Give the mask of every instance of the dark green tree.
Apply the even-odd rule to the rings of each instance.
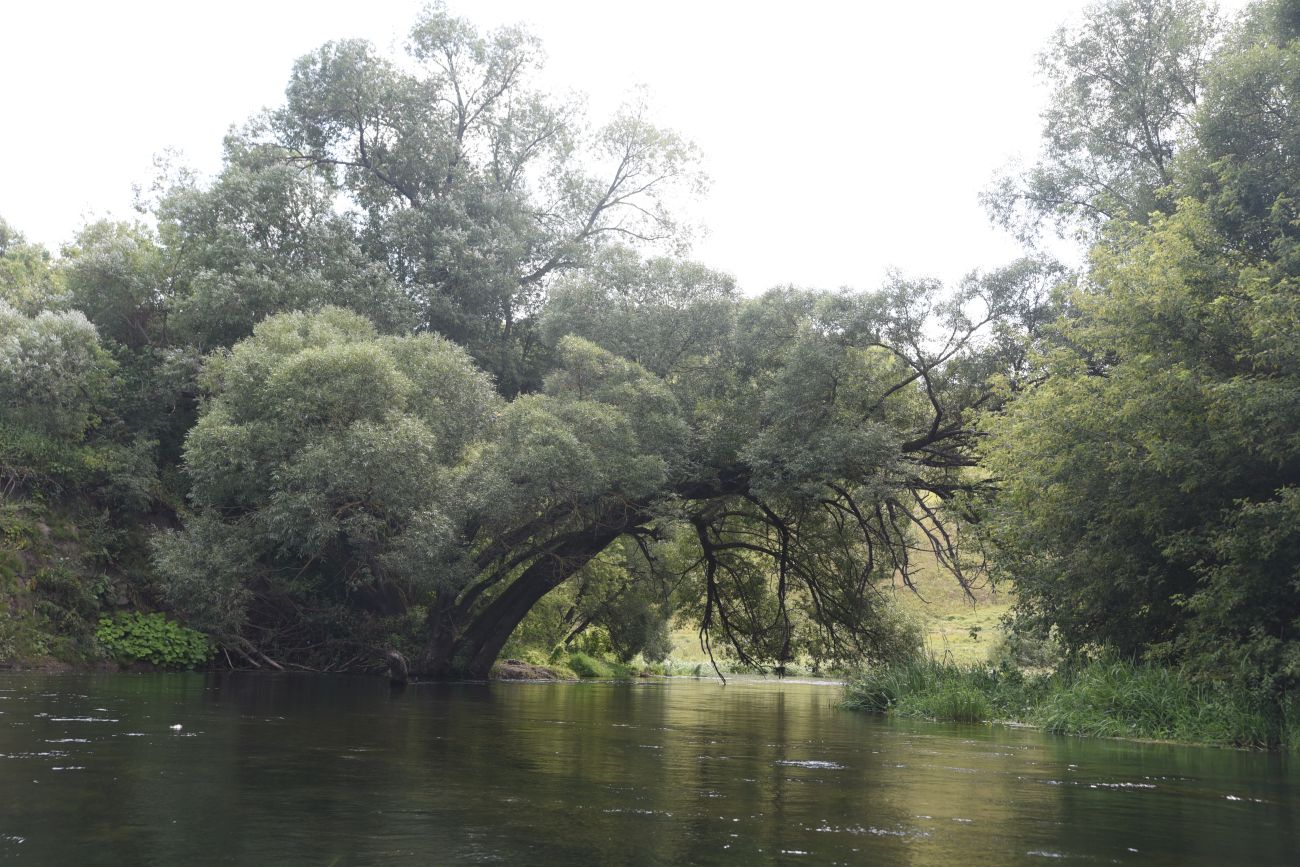
[[[0,218],[0,299],[18,312],[31,316],[45,310],[58,308],[63,300],[59,276],[49,251],[40,245],[28,243],[20,232]]]
[[[485,380],[451,344],[428,338],[380,338],[364,320],[338,310],[271,317],[230,353],[211,356],[203,379],[211,395],[185,449],[196,509],[184,532],[160,541],[157,562],[174,603],[250,657],[319,666],[321,645],[337,649],[329,664],[372,660],[383,641],[406,647],[419,674],[483,676],[519,624],[543,598],[621,542],[627,572],[667,576],[655,540],[675,540],[676,583],[693,590],[705,642],[721,639],[742,662],[782,664],[806,646],[828,661],[878,656],[898,645],[898,631],[881,618],[881,584],[911,577],[919,544],[965,581],[961,542],[944,505],[980,486],[971,474],[972,410],[996,393],[971,377],[998,342],[978,338],[987,325],[1022,301],[1029,280],[997,274],[968,281],[956,297],[944,300],[937,284],[897,282],[881,293],[861,295],[780,290],[748,302],[720,305],[710,277],[697,302],[715,313],[712,341],[683,351],[676,330],[655,326],[679,316],[689,292],[597,278],[599,290],[625,307],[621,318],[585,317],[569,301],[557,300],[570,332],[555,348],[558,364],[542,391],[496,406]],[[641,320],[662,343],[639,350],[663,377],[592,342],[629,345]],[[702,271],[682,266],[669,277],[694,286]],[[630,628],[634,616],[609,608],[609,620]],[[456,434],[414,434],[456,421]],[[624,629],[625,649],[648,638]]]
[[[1244,673],[1269,690],[1287,688],[1300,676],[1300,534],[1296,508],[1300,452],[1294,432],[1300,424],[1300,357],[1295,348],[1300,319],[1295,267],[1297,243],[1290,177],[1295,177],[1299,46],[1289,25],[1289,3],[1271,3],[1254,8],[1207,70],[1205,93],[1185,149],[1175,155],[1170,212],[1144,221],[1115,219],[1105,225],[1085,277],[1068,301],[1055,337],[1038,354],[1045,377],[990,422],[986,462],[1003,491],[987,525],[996,543],[998,570],[1015,581],[1022,624],[1057,628],[1070,648],[1107,645],[1126,652],[1189,659],[1212,671]]]

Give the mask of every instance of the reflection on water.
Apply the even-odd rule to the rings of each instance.
[[[1300,776],[1287,756],[1052,737],[1024,730],[896,723],[837,709],[838,688],[808,683],[652,681],[624,684],[419,684],[395,694],[379,679],[232,675],[3,676],[0,680],[0,859],[60,864],[195,863],[755,863],[1008,864],[1066,860],[1128,864],[1287,864],[1300,853]]]

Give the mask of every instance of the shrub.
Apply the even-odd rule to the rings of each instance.
[[[167,618],[162,613],[144,614],[137,611],[99,619],[96,637],[102,648],[112,657],[121,662],[146,661],[158,666],[170,668],[192,668],[208,660],[212,654],[212,649],[204,635]]]

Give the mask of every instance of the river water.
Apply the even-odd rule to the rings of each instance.
[[[1287,756],[1049,736],[1028,730],[896,722],[838,708],[839,688],[822,683],[686,680],[564,684],[515,683],[414,685],[394,693],[382,679],[234,674],[184,675],[5,675],[0,678],[0,860],[37,864],[559,864],[790,863],[991,865],[1056,862],[1138,864],[1292,864],[1300,862],[1300,766]]]

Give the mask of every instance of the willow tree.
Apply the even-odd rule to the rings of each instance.
[[[668,539],[694,554],[675,559],[697,596],[702,637],[710,644],[720,637],[743,661],[785,663],[800,639],[791,630],[790,606],[801,606],[835,659],[871,657],[889,642],[876,615],[883,583],[912,578],[918,547],[930,551],[961,581],[968,575],[953,521],[940,517],[945,504],[973,490],[971,409],[994,395],[976,334],[1021,297],[1031,269],[1018,279],[971,280],[948,302],[934,285],[897,282],[882,293],[859,295],[782,290],[748,302],[726,301],[713,292],[641,291],[622,317],[589,319],[570,305],[556,350],[560,363],[541,391],[501,404],[463,351],[441,338],[380,336],[361,317],[338,310],[271,317],[231,352],[212,355],[204,375],[209,397],[185,450],[195,507],[184,532],[163,537],[157,559],[170,599],[193,620],[251,659],[313,666],[370,664],[385,648],[405,650],[418,674],[483,676],[527,612],[618,540],[630,541],[650,564]],[[678,338],[657,323],[711,309],[710,342],[642,352],[654,371],[597,344],[624,349],[634,332]],[[557,321],[566,296],[602,297],[601,308],[632,287],[615,280],[583,284],[556,296]]]
[[[1152,213],[1172,210],[1176,152],[1190,139],[1194,114],[1203,94],[1207,68],[1222,31],[1214,6],[1199,0],[1101,0],[1089,6],[1078,25],[1060,27],[1039,59],[1041,73],[1052,93],[1044,113],[1040,158],[1026,170],[1005,172],[985,198],[994,220],[1029,241],[1046,226],[1094,239],[1098,228],[1112,218],[1143,221]]]
[[[412,28],[403,60],[387,58],[364,40],[331,41],[296,62],[283,106],[258,119],[231,141],[239,151],[253,151],[323,182],[350,209],[365,254],[388,271],[418,307],[419,325],[467,346],[479,364],[493,373],[505,394],[538,387],[537,342],[532,326],[551,278],[584,265],[607,242],[674,244],[688,237],[676,205],[701,187],[695,149],[674,133],[653,125],[635,100],[602,125],[590,122],[578,100],[544,93],[534,82],[545,57],[537,39],[518,26],[482,33],[438,3],[425,8]]]

